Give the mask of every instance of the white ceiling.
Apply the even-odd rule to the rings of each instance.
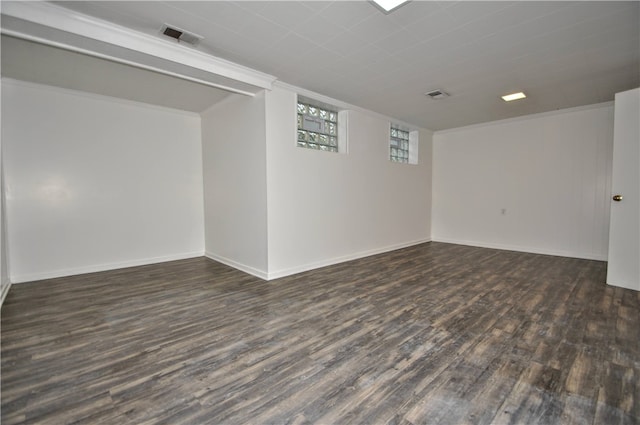
[[[438,130],[522,115],[613,100],[614,93],[640,85],[640,1],[532,2],[440,2],[415,0],[386,15],[368,1],[177,1],[109,1],[55,2],[64,7],[158,37],[161,24],[168,23],[204,36],[199,50],[275,76],[281,81],[387,115],[417,126]],[[521,90],[528,94],[528,99],[507,104],[499,99],[499,95]],[[430,89],[441,89],[451,94],[449,98],[435,101],[423,95]]]

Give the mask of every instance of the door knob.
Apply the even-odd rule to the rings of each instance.
[[[618,194],[619,195],[614,195],[612,198],[613,200],[618,202],[622,200],[623,198],[623,196]]]

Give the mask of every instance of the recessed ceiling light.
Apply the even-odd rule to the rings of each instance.
[[[526,98],[526,95],[522,92],[516,92],[518,93],[514,93],[502,96],[501,97],[504,101],[508,102],[521,99]]]
[[[380,8],[386,13],[389,13],[396,9],[402,5],[408,2],[410,0],[371,0],[372,2]]]

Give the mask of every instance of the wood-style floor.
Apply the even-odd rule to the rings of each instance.
[[[604,285],[607,263],[435,243],[429,243],[267,282],[203,258],[12,286],[2,310],[2,424],[389,424],[636,424],[640,416],[640,293]]]

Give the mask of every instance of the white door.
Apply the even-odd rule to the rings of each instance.
[[[607,280],[608,284],[632,289],[640,291],[640,135],[640,88],[616,94],[614,110],[614,136],[613,159],[612,191]]]

